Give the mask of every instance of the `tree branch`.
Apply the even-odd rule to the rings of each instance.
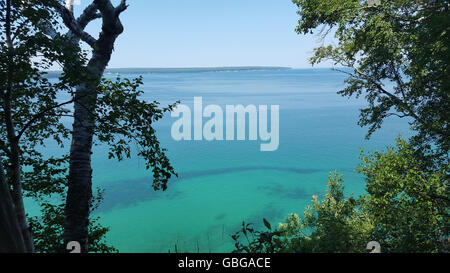
[[[29,127],[34,123],[41,118],[47,113],[52,110],[72,103],[76,100],[74,99],[73,99],[48,108],[47,108],[35,115],[32,119],[28,121],[18,134],[17,133],[16,140],[18,141]]]
[[[78,17],[77,21],[80,28],[84,30],[87,25],[92,21],[96,19],[98,19],[102,17],[100,13],[96,12],[98,11],[97,6],[93,3],[92,3],[84,9],[83,13]]]
[[[370,77],[364,73],[359,69],[358,68],[353,66],[353,68],[357,74],[358,74],[366,80],[372,82],[377,88],[381,93],[387,96],[397,104],[402,106],[407,110],[409,115],[418,121],[420,121],[420,119],[414,112],[409,105],[399,98],[386,90],[383,87],[380,83],[373,81],[375,80],[370,79]]]
[[[127,9],[128,5],[126,4],[126,0],[121,0],[121,2],[115,9],[115,13],[117,17],[120,13],[121,13]]]
[[[69,30],[80,39],[88,44],[92,47],[95,48],[97,43],[97,40],[89,34],[83,30],[85,29],[81,27],[79,23],[75,18],[72,11],[63,6],[59,4],[56,4],[56,7],[62,18],[64,23]]]
[[[114,32],[120,34],[123,30],[123,28],[118,17],[121,13],[127,9],[127,7],[126,0],[121,0],[120,4],[116,7],[113,6],[110,0],[94,0],[94,5],[95,3],[102,16],[103,20],[103,26],[115,27]]]

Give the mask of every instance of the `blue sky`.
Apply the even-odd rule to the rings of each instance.
[[[128,0],[129,8],[120,16],[126,30],[118,39],[110,65],[111,68],[126,67],[200,67],[223,66],[286,66],[298,68],[312,67],[308,62],[308,58],[312,55],[312,50],[321,43],[317,35],[299,36],[294,31],[298,20],[297,7],[289,0],[229,0],[225,1],[213,0]],[[98,34],[98,22],[90,25],[88,31],[92,34]],[[74,8],[78,14],[90,0],[81,0],[81,5]]]

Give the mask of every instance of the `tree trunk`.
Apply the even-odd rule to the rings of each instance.
[[[77,241],[81,246],[81,252],[84,253],[88,252],[88,231],[91,199],[92,195],[92,175],[91,160],[92,148],[95,125],[93,113],[95,113],[96,87],[99,84],[104,68],[99,67],[96,74],[96,78],[93,83],[84,85],[78,87],[75,99],[73,133],[70,154],[69,181],[65,212],[65,221],[64,240],[66,244],[72,241]]]
[[[95,132],[95,117],[97,94],[97,89],[110,58],[112,51],[112,47],[111,50],[103,50],[95,52],[88,66],[88,70],[92,73],[88,77],[86,84],[78,87],[76,91],[74,111],[74,119],[72,141],[70,155],[69,180],[65,212],[65,221],[64,240],[66,244],[72,241],[80,243],[82,253],[88,253],[88,233],[91,198],[92,198],[92,175],[91,160],[93,140]]]
[[[114,7],[109,0],[94,0],[92,5],[88,6],[78,21],[74,21],[71,9],[72,2],[67,0],[68,6],[62,12],[64,21],[74,36],[88,43],[92,48],[93,52],[87,68],[90,73],[84,76],[84,83],[76,88],[74,108],[74,119],[70,157],[68,189],[65,211],[64,240],[66,244],[72,241],[80,243],[82,253],[88,253],[89,216],[92,194],[92,174],[91,161],[93,138],[95,134],[95,117],[98,86],[111,57],[116,39],[124,30],[119,18],[120,13],[126,9],[126,1],[122,0],[118,6]],[[100,12],[102,20],[102,30],[97,41],[82,30],[92,18],[96,18],[96,9]]]
[[[3,166],[1,161],[0,163],[0,253],[23,253],[27,252],[27,248],[25,244],[24,240],[15,212],[14,204],[11,195],[8,183],[5,177]]]
[[[23,195],[21,173],[21,166],[19,160],[19,156],[20,152],[19,148],[18,143],[12,143],[11,146],[11,158],[10,156],[11,164],[11,169],[13,173],[12,178],[12,183],[13,187],[12,194],[12,199],[15,205],[15,210],[18,223],[22,232],[23,239],[27,249],[27,252],[32,253],[35,251],[34,247],[34,243],[32,235],[32,231],[29,226],[27,222],[24,204],[23,199]]]
[[[16,135],[11,108],[11,98],[13,93],[14,57],[14,48],[11,36],[11,26],[12,22],[11,13],[11,0],[6,0],[6,6],[5,29],[6,42],[8,49],[8,71],[6,92],[2,94],[3,98],[3,103],[4,117],[7,133],[7,137],[10,147],[10,153],[9,157],[10,161],[11,178],[12,192],[12,198],[17,219],[23,238],[27,252],[34,252],[34,244],[31,231],[27,223],[23,200],[22,187],[20,157],[20,153],[19,140]]]
[[[7,132],[7,136],[10,147],[10,153],[9,158],[10,164],[9,169],[11,173],[12,197],[17,221],[20,227],[25,244],[28,252],[34,252],[34,243],[32,237],[32,235],[27,222],[23,200],[21,173],[21,167],[19,158],[20,152],[19,144],[16,135],[11,110],[11,103],[10,99],[12,91],[12,87],[11,80],[9,80],[6,94],[4,97],[4,103],[3,107]],[[11,69],[10,73],[12,73]]]

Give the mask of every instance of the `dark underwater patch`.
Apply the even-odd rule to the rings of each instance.
[[[180,173],[179,178],[175,178],[171,179],[167,191],[154,191],[152,184],[152,180],[148,178],[144,178],[135,180],[126,180],[105,185],[101,188],[105,189],[104,200],[96,212],[108,212],[116,208],[123,208],[137,205],[138,203],[161,199],[173,199],[178,198],[185,193],[176,189],[176,185],[173,182],[189,179],[226,174],[250,171],[274,171],[287,172],[301,174],[310,174],[324,171],[317,169],[308,169],[277,167],[254,166],[250,167],[243,167],[216,169],[212,170],[186,172]],[[308,193],[304,192],[300,189],[292,191],[291,189],[285,189],[280,186],[265,186],[260,189],[283,195],[287,198],[305,198]]]
[[[267,192],[268,195],[276,195],[280,196],[284,198],[293,199],[311,199],[314,194],[302,188],[297,187],[295,188],[283,186],[282,184],[273,184],[271,185],[266,185],[258,187],[258,190],[265,191],[263,192]]]
[[[310,174],[319,172],[324,171],[319,169],[303,169],[299,168],[279,167],[254,166],[250,167],[243,167],[227,168],[210,170],[200,171],[187,172],[180,174],[180,179],[188,179],[207,176],[212,176],[216,175],[233,173],[249,171],[274,171],[287,172],[299,174]]]

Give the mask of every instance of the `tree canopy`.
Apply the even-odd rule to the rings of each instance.
[[[366,194],[358,198],[344,195],[342,178],[334,174],[329,181],[328,193],[322,198],[314,197],[311,206],[307,208],[303,216],[291,215],[275,231],[265,219],[267,231],[257,231],[244,223],[242,230],[234,236],[237,252],[366,252],[364,245],[372,241],[377,241],[385,252],[449,252],[449,199],[450,97],[449,82],[450,46],[450,1],[434,1],[397,0],[391,1],[330,0],[292,0],[298,6],[299,22],[296,30],[299,35],[320,32],[323,38],[334,33],[334,43],[329,45],[323,44],[316,49],[311,60],[312,65],[328,60],[332,61],[336,69],[348,75],[345,88],[338,93],[344,96],[363,96],[369,105],[360,111],[360,126],[369,126],[367,137],[382,126],[387,117],[407,118],[414,133],[413,137],[407,141],[399,138],[394,147],[388,147],[386,151],[362,155],[358,172],[366,178]],[[255,237],[251,240],[242,240],[242,235],[248,239],[248,233]]]
[[[426,1],[407,0],[379,1],[379,5],[369,5],[368,1],[350,0],[332,0],[328,1],[312,0],[292,0],[299,8],[298,13],[300,17],[296,31],[300,34],[312,33],[320,30],[323,36],[334,34],[336,45],[323,45],[317,48],[311,62],[315,64],[325,60],[331,60],[339,70],[347,74],[347,87],[339,93],[345,96],[364,96],[370,106],[361,110],[360,126],[369,126],[368,137],[381,126],[384,120],[391,116],[409,118],[416,135],[412,140],[418,149],[433,155],[448,157],[450,145],[449,111],[450,107],[450,67],[450,2],[430,0]]]
[[[130,151],[133,144],[140,149],[136,155],[145,158],[147,168],[153,173],[153,186],[155,190],[166,190],[168,181],[176,173],[158,140],[153,124],[175,105],[161,107],[157,101],[146,102],[141,97],[142,78],[130,79],[103,80],[103,73],[111,57],[116,38],[124,31],[118,16],[127,8],[126,1],[122,0],[117,6],[113,6],[110,0],[94,0],[86,7],[78,18],[74,17],[72,1],[48,0],[2,0],[0,5],[0,155],[1,197],[3,201],[12,200],[0,204],[8,225],[0,228],[11,229],[14,225],[21,235],[15,240],[26,246],[20,251],[59,252],[64,251],[67,241],[79,241],[83,251],[107,252],[116,250],[103,242],[107,229],[99,224],[98,219],[89,216],[101,200],[102,194],[93,195],[91,162],[92,146],[94,142],[106,144],[110,148],[109,157],[121,160],[132,155]],[[23,202],[24,198],[33,198],[41,205],[42,213],[39,217],[28,218]],[[85,28],[91,21],[102,19],[102,26],[98,40],[85,32]],[[61,155],[47,155],[44,148],[54,141],[61,151]],[[51,76],[46,72],[56,64],[60,65],[62,72]],[[81,48],[80,42],[87,43],[91,48],[91,56]],[[67,127],[67,120],[73,120],[73,128]],[[72,139],[70,152],[64,148]],[[15,217],[11,217],[10,209],[14,209]]]

